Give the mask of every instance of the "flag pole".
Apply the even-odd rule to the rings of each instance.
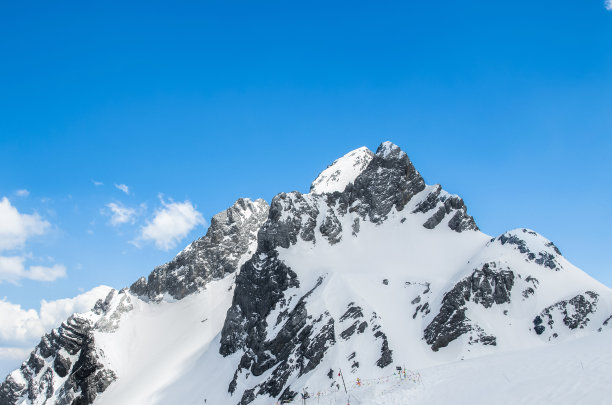
[[[346,394],[348,394],[347,391],[343,375],[341,369],[339,369],[340,371],[339,373],[342,379],[343,384],[345,391]]]

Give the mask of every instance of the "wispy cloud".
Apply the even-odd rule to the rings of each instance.
[[[610,11],[612,11],[612,0],[606,0],[605,3],[605,8]]]
[[[16,195],[20,197],[25,197],[29,196],[30,192],[26,189],[20,189],[15,192]]]
[[[44,266],[30,266],[28,270],[25,272],[24,277],[32,280],[41,281],[53,281],[59,278],[62,278],[66,276],[66,267],[60,264],[56,264],[50,267]]]
[[[111,202],[105,205],[109,210],[105,212],[111,216],[110,222],[112,226],[117,226],[126,223],[134,223],[135,218],[139,212],[136,209],[127,207],[120,203]]]
[[[126,194],[129,194],[129,187],[127,185],[123,184],[115,184],[114,186],[118,189],[122,191]]]
[[[91,180],[95,187],[96,185],[96,187],[101,186],[105,184],[102,182],[97,181],[92,179],[93,180]]]
[[[31,214],[22,214],[14,207],[5,196],[0,201],[0,251],[12,249],[22,248],[28,238],[38,235],[42,235],[50,227],[50,223],[40,217],[37,213]]]
[[[38,281],[54,281],[59,278],[62,278],[66,276],[66,267],[58,263],[52,266],[31,266],[27,269],[24,263],[26,259],[24,256],[0,256],[0,283],[5,281],[16,284],[23,278]]]
[[[165,202],[160,195],[162,207],[156,211],[153,218],[147,222],[145,226],[141,227],[139,237],[131,243],[139,247],[141,242],[153,242],[158,249],[163,250],[168,250],[173,248],[192,231],[196,227],[206,223],[201,213],[197,211],[190,201],[178,202]]]

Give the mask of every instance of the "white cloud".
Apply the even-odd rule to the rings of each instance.
[[[173,248],[197,226],[205,224],[205,221],[201,213],[197,211],[190,201],[186,201],[181,203],[175,202],[167,203],[161,198],[162,207],[156,211],[152,220],[148,221],[147,225],[141,227],[139,237],[133,243],[139,247],[139,241],[153,242],[158,249],[164,250],[168,250]]]
[[[100,286],[70,299],[62,299],[51,301],[42,300],[38,311],[34,309],[25,309],[4,299],[0,300],[0,372],[3,376],[20,365],[26,359],[33,347],[38,342],[42,335],[57,327],[72,314],[76,312],[85,312],[90,310],[98,299],[104,299],[112,288],[106,286]]]
[[[0,202],[0,251],[19,248],[22,248],[29,237],[43,234],[50,226],[49,222],[42,219],[37,213],[31,214],[21,214],[10,202],[5,196]]]
[[[129,194],[129,187],[127,185],[123,184],[115,184],[114,186],[118,189],[124,192],[124,193]]]
[[[22,278],[25,271],[24,265],[23,263],[25,259],[19,256],[7,257],[0,256],[0,282],[7,281],[15,283]]]
[[[0,202],[0,251],[22,249],[25,245],[27,239],[33,236],[44,234],[50,226],[49,222],[43,219],[37,214],[22,214],[14,207],[5,196]],[[31,266],[27,269],[24,263],[27,255],[20,254],[11,256],[0,256],[0,283],[6,281],[16,284],[23,278],[39,281],[53,281],[59,278],[66,276],[66,268],[60,264],[56,264],[50,267],[44,266]]]
[[[30,192],[26,189],[20,189],[15,192],[16,195],[20,197],[25,197],[29,196]]]
[[[28,344],[35,343],[45,333],[58,326],[73,313],[89,311],[98,299],[105,298],[111,288],[107,286],[98,286],[89,291],[72,298],[62,299],[50,301],[42,300],[38,311],[34,309],[23,309],[20,305],[11,303],[4,298],[0,302],[0,343],[3,347],[9,344]]]
[[[610,11],[612,11],[612,0],[606,0],[605,3],[605,8]]]
[[[32,280],[41,281],[52,281],[66,276],[66,269],[64,265],[56,264],[50,267],[44,266],[30,266],[28,271],[24,272],[24,277]]]
[[[0,341],[11,343],[24,343],[27,341],[35,339],[43,334],[45,330],[40,319],[38,312],[33,309],[25,310],[19,305],[8,302],[5,299],[0,301]]]
[[[110,223],[114,226],[118,226],[118,225],[130,222],[130,223],[134,223],[134,219],[138,212],[133,208],[126,207],[120,203],[110,202],[106,206],[110,211],[111,218]]]
[[[66,267],[60,264],[56,264],[50,267],[44,266],[30,266],[27,270],[24,264],[25,258],[21,256],[0,256],[0,283],[6,281],[16,284],[20,279],[24,278],[37,281],[52,281],[66,276]]]
[[[39,315],[41,323],[46,330],[56,327],[69,316],[76,312],[85,312],[90,310],[94,305],[98,299],[104,299],[112,288],[107,286],[98,286],[73,298],[67,298],[50,301],[42,300]]]
[[[105,183],[97,181],[92,179],[93,180],[91,180],[94,185],[94,186],[99,187],[97,186],[101,186]]]

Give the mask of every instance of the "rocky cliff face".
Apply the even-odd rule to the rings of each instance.
[[[83,404],[91,404],[99,393],[104,391],[116,378],[115,374],[110,370],[105,369],[101,359],[105,355],[97,349],[94,337],[92,332],[93,326],[90,320],[85,317],[75,314],[60,326],[44,336],[31,354],[28,360],[22,364],[21,368],[11,373],[0,387],[0,405],[10,405],[19,403],[26,399],[31,404],[44,404],[48,403],[72,405]]]

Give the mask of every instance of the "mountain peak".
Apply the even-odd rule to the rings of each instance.
[[[317,194],[338,192],[342,192],[348,184],[353,182],[365,169],[372,160],[374,155],[367,147],[361,147],[348,153],[335,161],[323,171],[319,175],[312,184],[309,192]]]
[[[390,141],[385,141],[380,144],[376,151],[376,155],[385,159],[392,157],[401,157],[406,154],[401,148]]]

